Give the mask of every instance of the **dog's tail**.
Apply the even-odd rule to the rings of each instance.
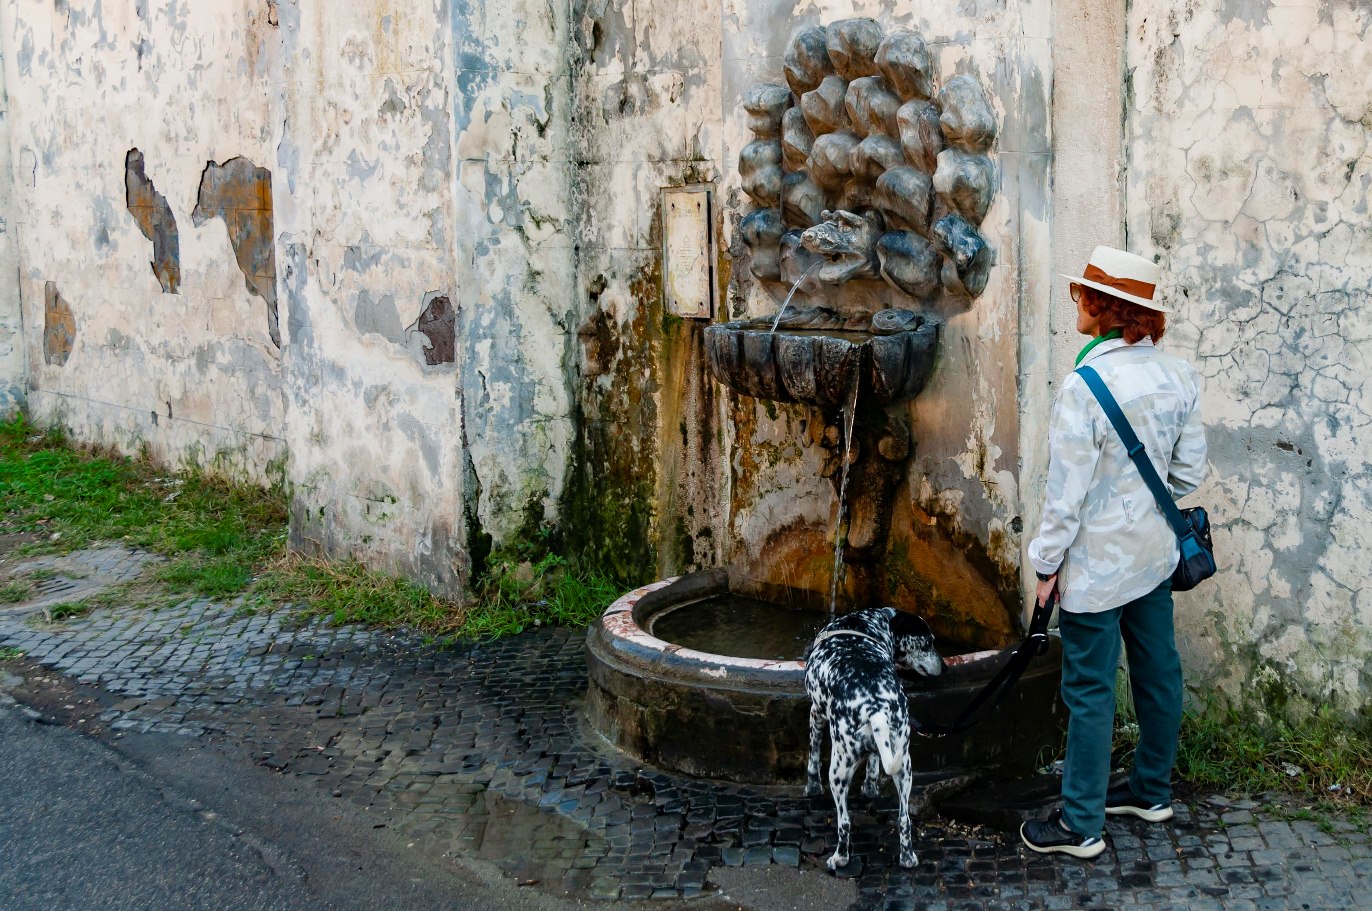
[[[885,711],[877,711],[870,717],[869,722],[882,766],[888,776],[894,776],[904,762],[905,758],[897,748],[893,729]]]

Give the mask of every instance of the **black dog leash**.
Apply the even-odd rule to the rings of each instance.
[[[985,713],[999,704],[1018,681],[1034,657],[1044,654],[1048,646],[1048,624],[1059,598],[1056,585],[1045,603],[1036,603],[1025,639],[1008,652],[1009,657],[992,680],[971,699],[954,721],[946,725],[922,723],[911,717],[912,727],[917,734],[929,737],[940,737],[958,733],[971,727],[981,720]]]

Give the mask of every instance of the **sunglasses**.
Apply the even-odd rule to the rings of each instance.
[[[1073,302],[1079,302],[1085,287],[1077,283],[1073,282],[1069,284],[1069,293]]]

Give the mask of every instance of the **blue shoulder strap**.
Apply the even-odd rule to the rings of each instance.
[[[1091,366],[1082,366],[1076,370],[1091,390],[1116,431],[1179,540],[1195,534],[1176,505],[1170,491],[1159,476],[1148,457],[1144,446],[1138,438],[1117,402],[1097,372]]]

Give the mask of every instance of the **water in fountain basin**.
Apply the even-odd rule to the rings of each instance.
[[[797,290],[807,277],[816,269],[823,264],[823,260],[815,263],[803,272],[791,288],[776,316],[770,330],[771,334],[775,334],[781,318]]]
[[[834,558],[829,601],[829,614],[831,618],[835,615],[838,590],[842,580],[844,566],[843,559],[843,547],[845,539],[843,530],[846,513],[846,490],[849,474],[849,467],[856,408],[861,375],[859,365],[854,363],[854,370],[850,379],[847,405],[843,412],[843,440],[838,506],[834,540]]]
[[[791,660],[801,658],[811,640],[829,619],[822,610],[770,603],[731,593],[714,596],[675,607],[651,618],[649,632],[659,639],[707,653],[768,660]]]
[[[664,641],[706,653],[765,660],[794,660],[802,658],[809,644],[830,619],[823,609],[761,600],[733,593],[715,595],[673,606],[653,616],[648,622],[648,633]],[[944,658],[975,650],[969,645],[938,637],[935,647]]]

